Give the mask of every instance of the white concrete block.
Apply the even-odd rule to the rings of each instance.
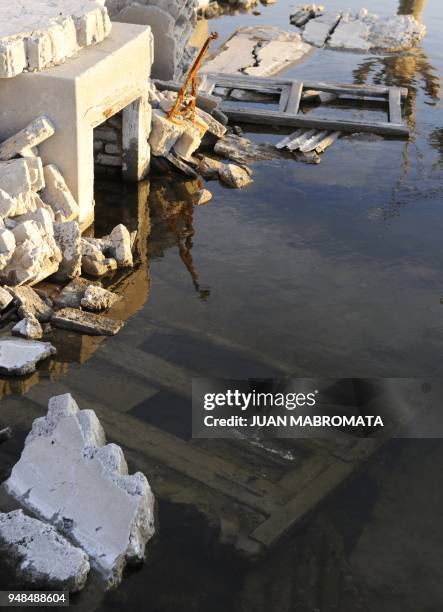
[[[177,155],[185,160],[189,160],[195,151],[200,147],[202,138],[204,134],[194,125],[190,122],[186,122],[183,133],[174,145],[174,150]]]
[[[55,128],[51,121],[46,116],[41,116],[32,121],[32,122],[13,136],[0,144],[0,161],[8,160],[18,155],[22,155],[26,157],[27,148],[32,148],[37,146],[52,136],[55,132]]]
[[[12,251],[15,249],[16,243],[14,233],[9,230],[5,228],[0,228],[0,253],[3,254],[6,252]]]
[[[42,70],[52,65],[61,63],[73,55],[82,47],[86,47],[102,41],[109,35],[111,26],[108,14],[100,0],[33,0],[32,4],[20,2],[10,2],[3,0],[0,4],[0,78],[10,78],[18,75],[25,70]]]
[[[4,559],[15,569],[17,577],[28,586],[53,590],[67,590],[71,592],[80,591],[85,585],[90,568],[88,557],[82,550],[74,546],[57,532],[55,528],[37,519],[26,516],[21,509],[8,513],[0,513],[0,550]]]
[[[114,444],[106,444],[104,432],[93,410],[80,410],[70,394],[50,398],[47,416],[35,420],[20,459],[14,467],[5,487],[22,505],[53,525],[89,554],[91,562],[110,584],[119,583],[125,564],[144,560],[146,544],[154,532],[154,498],[146,478],[142,473],[128,475],[128,469],[122,450]]]
[[[45,187],[41,195],[45,203],[51,207],[58,221],[64,220],[71,221],[78,218],[79,212],[79,208],[62,175],[58,168],[53,164],[49,164],[43,168],[44,173]]]
[[[149,143],[151,148],[152,154],[156,156],[163,156],[170,151],[184,131],[184,126],[172,122],[167,119],[165,113],[157,108],[152,111],[152,127],[149,139]]]

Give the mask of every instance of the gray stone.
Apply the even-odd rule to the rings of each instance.
[[[14,335],[33,340],[37,340],[41,339],[43,335],[43,331],[41,326],[39,322],[35,316],[30,314],[24,318],[17,323],[12,329],[12,334]]]
[[[19,310],[19,314],[21,317],[25,317],[30,314],[36,317],[39,322],[43,323],[49,321],[52,315],[52,309],[31,287],[25,286],[18,287],[10,287],[9,291],[13,297],[16,304]]]
[[[206,189],[203,189],[198,192],[197,191],[196,197],[193,203],[200,206],[205,205],[211,201],[212,199],[212,195],[210,191]]]
[[[219,175],[220,179],[226,184],[231,187],[238,188],[242,188],[246,186],[252,182],[251,174],[245,168],[238,166],[234,164],[224,164],[222,169],[220,170]]]
[[[91,285],[91,281],[83,278],[77,277],[67,284],[55,299],[54,304],[56,308],[81,308],[81,301],[84,296],[86,289]]]
[[[125,564],[144,560],[147,543],[154,533],[154,498],[146,477],[140,472],[128,476],[128,468],[121,448],[113,444],[107,444],[102,426],[92,410],[80,410],[70,394],[50,398],[47,416],[35,420],[26,441],[20,460],[13,468],[10,477],[5,484],[5,489],[25,507],[53,525],[87,553],[92,564],[110,584],[119,583]]]
[[[85,291],[84,296],[81,300],[81,306],[87,310],[98,311],[106,310],[112,307],[121,298],[112,292],[95,285],[89,285]]]
[[[38,362],[56,353],[56,349],[49,343],[45,342],[33,341],[17,338],[4,338],[0,340],[0,373],[12,375],[25,375],[34,372]]]
[[[88,556],[81,549],[74,546],[65,538],[57,532],[55,528],[37,519],[25,515],[22,510],[16,510],[9,513],[0,513],[0,549],[2,556],[15,571],[17,578],[27,586],[52,590],[66,590],[72,593],[79,591],[85,586],[90,568]]]
[[[72,330],[86,334],[104,336],[112,336],[118,333],[123,326],[123,322],[114,320],[103,316],[88,312],[81,311],[71,308],[65,308],[56,311],[52,317],[51,322],[53,326]]]
[[[54,234],[55,240],[62,253],[62,260],[58,271],[55,276],[56,280],[64,280],[71,279],[81,274],[81,232],[80,227],[77,221],[71,221],[64,223],[54,223]]]

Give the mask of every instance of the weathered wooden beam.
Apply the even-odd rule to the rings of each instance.
[[[340,136],[340,132],[337,131],[332,133],[327,136],[322,140],[318,142],[315,148],[315,152],[319,154],[323,152],[330,146],[336,142],[336,141]]]
[[[279,101],[279,111],[282,112],[286,112],[287,106],[289,100],[290,94],[290,87],[284,87],[282,90]]]
[[[299,129],[287,136],[276,144],[275,146],[277,149],[281,149],[285,147],[292,141],[300,136],[304,133],[304,130],[300,129]]]
[[[274,79],[263,77],[250,77],[241,75],[222,73],[208,73],[208,76],[215,81],[217,85],[235,88],[251,89],[261,91],[265,88],[272,90],[280,89],[293,83],[295,79]],[[303,82],[303,88],[328,92],[359,97],[379,97],[388,98],[390,89],[390,86],[374,85],[342,84],[333,82],[311,81],[308,80]],[[402,99],[408,96],[408,88],[399,88]]]
[[[310,130],[305,130],[299,135],[288,143],[286,147],[291,151],[297,150],[301,145],[305,143],[316,134],[315,128]]]
[[[289,98],[286,107],[283,111],[294,114],[297,114],[299,109],[303,88],[303,82],[299,81],[294,81],[291,85],[290,89]]]
[[[401,124],[402,122],[401,97],[400,89],[396,87],[391,87],[389,94],[389,122],[396,124]]]
[[[360,132],[368,132],[388,136],[408,138],[409,134],[409,128],[404,125],[400,125],[382,122],[366,122],[326,119],[303,116],[286,113],[256,109],[234,108],[226,108],[223,104],[222,109],[231,121],[254,124],[313,129],[333,131],[339,131],[351,133]]]

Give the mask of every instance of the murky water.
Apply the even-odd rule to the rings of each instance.
[[[186,441],[190,434],[189,386],[193,376],[266,377],[288,374],[310,376],[439,376],[443,341],[442,229],[443,110],[440,99],[443,9],[437,0],[427,0],[422,17],[429,30],[420,49],[403,55],[381,56],[318,50],[287,74],[303,79],[409,86],[408,121],[413,133],[410,141],[344,138],[327,151],[318,167],[285,159],[255,163],[253,186],[241,191],[228,190],[215,181],[208,184],[214,199],[205,207],[193,207],[193,195],[199,186],[190,181],[157,179],[136,188],[102,183],[97,186],[96,235],[103,235],[119,221],[139,230],[139,266],[128,278],[108,280],[111,287],[118,281],[125,300],[113,313],[128,320],[118,337],[104,340],[55,331],[50,338],[59,349],[58,357],[25,380],[3,380],[0,422],[15,428],[14,440],[0,446],[0,474],[2,481],[19,455],[25,434],[51,395],[70,390],[82,406],[96,409],[110,437],[126,447],[131,470],[142,469],[164,493],[159,502],[161,529],[143,568],[129,574],[119,589],[104,596],[94,581],[74,602],[75,608],[87,610],[148,609],[154,612],[237,610],[243,612],[357,612],[436,612],[443,609],[443,590],[438,575],[443,546],[443,497],[438,486],[443,447],[438,441],[392,443],[347,486],[336,493],[302,530],[252,567],[226,546],[221,546],[218,528],[209,520],[212,495],[191,491],[188,482],[154,461],[149,463],[135,441],[137,423],[151,425]],[[261,15],[244,14],[223,17],[208,24],[224,39],[239,25],[270,24],[289,29],[288,16],[295,3],[279,0],[274,6],[260,6]],[[414,3],[374,0],[368,8],[382,15],[406,9]],[[277,142],[278,134],[250,134],[257,141]],[[0,588],[10,587],[10,575],[0,575]],[[328,9],[345,7],[339,0],[329,0]],[[348,0],[346,7],[360,8],[360,2]],[[366,117],[368,110],[357,109],[354,116]]]

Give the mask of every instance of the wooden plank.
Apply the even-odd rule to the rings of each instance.
[[[404,138],[408,138],[410,129],[406,126],[381,122],[364,122],[315,118],[307,116],[303,116],[257,109],[233,108],[226,108],[223,104],[222,109],[232,121],[255,124],[288,127],[294,127],[333,131],[339,131],[351,133],[358,132],[369,132],[389,136],[395,136]]]
[[[338,138],[339,138],[341,133],[337,131],[330,134],[317,144],[315,148],[316,153],[320,154],[321,153],[325,151],[328,147],[335,143]]]
[[[299,136],[293,140],[292,140],[286,145],[289,150],[293,151],[297,149],[309,139],[315,135],[316,134],[316,130],[314,129],[310,129],[312,130],[306,130]]]
[[[340,83],[316,81],[303,81],[303,88],[309,89],[359,97],[371,96],[388,98],[390,87],[386,86],[372,85],[340,84]],[[261,87],[278,89],[293,83],[294,79],[273,79],[265,77],[249,77],[241,75],[218,73],[208,73],[215,81],[217,85],[238,88],[261,90]],[[408,94],[408,88],[400,88],[400,93],[402,98],[406,98]]]
[[[303,82],[299,81],[294,81],[290,88],[290,92],[288,101],[284,111],[293,114],[297,114],[299,109],[303,88]]]
[[[282,89],[279,102],[279,111],[282,112],[286,112],[287,106],[289,100],[291,88],[290,86],[286,86]]]
[[[292,528],[298,523],[323,500],[342,482],[355,470],[356,466],[354,463],[347,463],[337,460],[332,464],[316,478],[309,483],[296,497],[291,500],[281,509],[275,512],[252,532],[250,537],[268,547],[276,543],[288,530]]]
[[[389,122],[396,124],[402,124],[401,96],[399,88],[395,87],[391,87],[389,94]]]
[[[314,150],[319,142],[325,138],[328,134],[327,130],[324,130],[316,133],[298,148],[302,153],[307,153]]]
[[[304,130],[300,129],[299,129],[294,132],[283,139],[276,144],[275,146],[277,149],[281,149],[287,146],[290,142],[294,140],[300,136],[304,133]]]

